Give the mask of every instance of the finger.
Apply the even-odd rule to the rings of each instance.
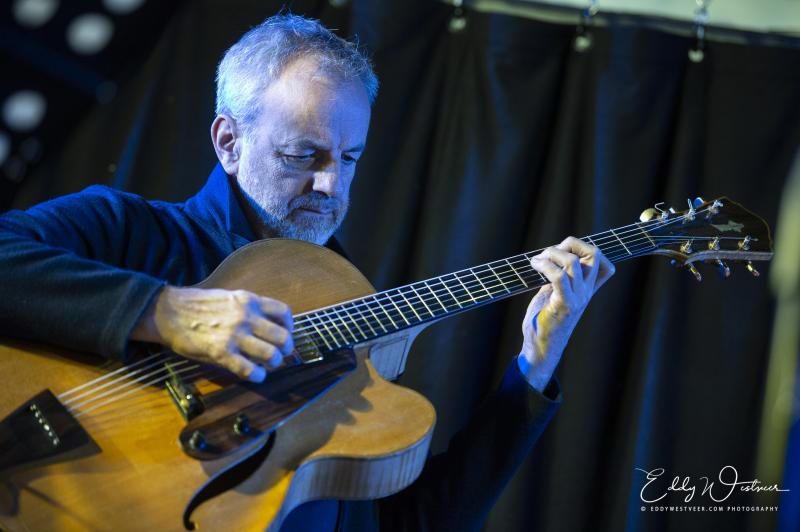
[[[290,354],[294,348],[294,343],[292,335],[287,329],[262,317],[255,316],[250,319],[250,324],[253,334],[257,337],[277,347],[285,355]]]
[[[229,371],[240,378],[246,380],[253,382],[263,382],[266,376],[266,370],[261,366],[255,363],[239,353],[229,350],[219,357],[214,357],[214,363],[219,366]]]
[[[258,305],[263,314],[267,317],[282,324],[289,331],[293,330],[293,318],[291,308],[285,303],[281,301],[267,297],[257,296],[258,301]]]
[[[242,353],[261,362],[265,363],[272,368],[278,367],[283,360],[283,356],[276,346],[262,340],[254,336],[248,335],[237,338],[237,344]]]
[[[572,253],[554,247],[550,247],[540,254],[540,257],[548,259],[567,273],[569,283],[573,292],[578,293],[583,287],[584,276],[579,257]]]
[[[595,286],[595,291],[601,287],[615,272],[615,267],[611,261],[600,251],[598,249],[597,256],[599,266],[599,270]]]
[[[553,294],[562,301],[565,301],[572,296],[572,290],[567,273],[560,267],[548,259],[538,255],[531,258],[531,264],[534,269],[540,273],[550,282],[553,287]]]
[[[577,238],[570,236],[563,240],[556,248],[579,256],[580,263],[585,267],[582,268],[584,281],[590,286],[594,287],[599,269],[599,262],[597,259],[598,248],[583,241]]]

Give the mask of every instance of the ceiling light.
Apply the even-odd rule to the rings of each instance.
[[[118,15],[125,15],[139,8],[144,2],[144,0],[103,0],[104,5],[108,11]]]
[[[47,106],[45,98],[38,92],[30,90],[23,90],[14,93],[6,99],[3,105],[2,112],[3,117],[7,125],[11,128],[20,131],[28,131],[38,126],[43,119]]]
[[[78,16],[71,21],[67,29],[66,37],[69,44],[76,53],[89,55],[96,53],[103,49],[111,39],[114,29],[113,23],[107,16],[95,13],[89,13]]]
[[[48,22],[54,15],[58,7],[58,0],[15,0],[13,7],[13,14],[15,19],[20,25],[31,28],[36,28],[41,26]]]

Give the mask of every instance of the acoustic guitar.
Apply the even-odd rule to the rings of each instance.
[[[199,286],[247,290],[287,302],[295,312],[295,352],[261,384],[239,382],[223,372],[165,351],[148,353],[121,367],[101,358],[10,339],[0,339],[0,529],[11,531],[50,530],[277,530],[290,511],[303,502],[318,499],[375,499],[397,492],[416,480],[425,463],[435,421],[434,407],[418,393],[390,383],[403,371],[408,350],[417,333],[433,322],[545,285],[547,281],[529,265],[532,251],[378,293],[353,265],[326,248],[298,241],[277,239],[254,242],[234,252]],[[654,254],[666,255],[701,279],[696,263],[714,262],[725,277],[731,274],[725,260],[745,261],[749,272],[758,275],[751,261],[769,260],[773,254],[769,229],[763,220],[725,197],[707,203],[698,198],[686,211],[647,209],[639,222],[585,237],[613,262]]]

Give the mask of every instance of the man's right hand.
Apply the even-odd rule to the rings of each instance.
[[[180,355],[205,363],[213,364],[228,370],[241,378],[260,383],[266,376],[265,366],[273,368],[280,365],[283,357],[291,353],[294,348],[292,335],[293,319],[289,306],[282,302],[241,290],[233,291],[220,289],[182,288],[166,286],[142,316],[132,332],[131,339],[162,344]]]

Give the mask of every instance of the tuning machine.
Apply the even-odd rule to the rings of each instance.
[[[731,277],[731,270],[729,266],[723,261],[719,259],[716,259],[715,262],[718,268],[719,274],[722,279],[727,279]]]
[[[760,272],[753,266],[752,261],[747,260],[749,261],[746,262],[746,267],[747,269],[753,277],[758,277],[760,276]]]
[[[702,275],[696,267],[691,263],[689,263],[685,265],[686,269],[691,273],[698,282],[702,282]]]

